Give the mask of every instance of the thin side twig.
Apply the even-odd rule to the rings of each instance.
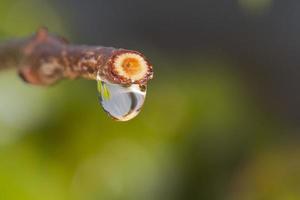
[[[48,33],[47,29],[41,27],[35,35],[24,39],[13,40],[0,44],[0,70],[11,67],[17,67],[19,75],[28,83],[38,85],[51,85],[64,78],[73,79],[80,77],[91,79],[97,79],[98,76],[103,80],[111,83],[128,85],[129,84],[146,84],[153,76],[153,71],[152,66],[146,58],[140,52],[122,49],[116,49],[111,47],[91,46],[77,45],[69,44],[64,38]]]

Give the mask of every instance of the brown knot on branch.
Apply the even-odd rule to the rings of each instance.
[[[34,36],[27,38],[9,41],[0,45],[0,69],[12,66],[17,66],[19,74],[25,81],[31,84],[42,85],[51,85],[64,78],[73,79],[80,77],[91,79],[95,79],[99,78],[104,81],[112,83],[125,85],[136,84],[146,84],[148,80],[152,79],[153,75],[152,66],[142,53],[135,51],[121,49],[117,49],[110,47],[75,45],[68,43],[64,38],[48,33],[47,29],[41,27]]]

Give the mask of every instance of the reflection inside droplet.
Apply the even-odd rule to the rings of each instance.
[[[137,84],[133,84],[128,87],[116,84],[112,84],[105,82],[99,80],[98,82],[99,100],[104,110],[114,119],[121,121],[127,121],[135,117],[140,111],[144,103],[145,98],[146,94],[146,86],[141,86]]]

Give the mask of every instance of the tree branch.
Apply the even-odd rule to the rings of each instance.
[[[146,84],[148,80],[152,79],[153,75],[152,65],[149,62],[141,53],[134,51],[109,47],[74,45],[68,43],[64,38],[48,33],[47,29],[41,27],[35,35],[27,38],[9,41],[0,45],[0,70],[11,67],[17,67],[19,74],[23,80],[31,84],[42,85],[51,85],[64,78],[73,79],[80,77],[91,79],[100,79],[111,83],[127,85],[130,84]]]

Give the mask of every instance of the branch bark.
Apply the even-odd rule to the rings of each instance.
[[[153,75],[153,68],[149,61],[140,52],[122,49],[117,49],[110,47],[93,46],[75,45],[69,44],[64,38],[48,33],[47,29],[41,27],[35,35],[30,37],[6,42],[0,45],[0,70],[11,67],[17,67],[20,77],[25,81],[31,84],[40,85],[51,85],[65,78],[70,79],[81,77],[89,79],[95,79],[100,78],[111,83],[127,85],[130,84],[146,84],[148,80],[152,79]]]

